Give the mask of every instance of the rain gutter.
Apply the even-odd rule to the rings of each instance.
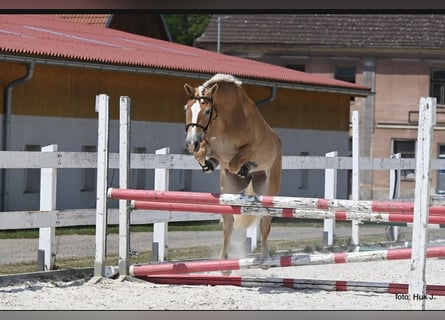
[[[32,61],[25,61],[26,65],[27,71],[24,76],[14,80],[9,83],[6,87],[4,93],[4,107],[2,129],[2,135],[1,150],[6,151],[10,149],[10,136],[11,128],[12,106],[11,100],[12,96],[12,92],[15,87],[25,83],[33,77],[35,65],[35,62],[31,60]],[[0,211],[5,211],[6,207],[6,168],[1,170],[0,178],[1,182],[0,187],[0,196],[1,194],[0,202]]]
[[[276,93],[277,89],[276,86],[273,86],[269,88],[270,90],[270,96],[264,99],[257,102],[256,101],[256,106],[259,107],[260,107],[274,101],[276,97]]]

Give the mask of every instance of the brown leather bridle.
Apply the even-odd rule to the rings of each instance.
[[[209,118],[207,123],[206,126],[203,126],[198,123],[189,123],[185,125],[185,131],[187,132],[190,126],[194,127],[198,127],[202,129],[204,133],[206,133],[208,129],[211,122],[217,118],[218,114],[218,112],[215,105],[214,105],[212,97],[200,96],[194,96],[194,95],[190,97],[190,101],[194,99],[199,101],[200,100],[207,100],[211,104]],[[215,116],[212,120],[212,117],[215,112]]]

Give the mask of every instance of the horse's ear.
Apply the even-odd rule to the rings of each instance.
[[[218,88],[218,84],[215,83],[209,90],[210,94],[210,96],[213,96],[216,92]]]
[[[187,95],[192,96],[194,93],[194,88],[192,86],[187,83],[185,83],[184,85],[185,93],[186,91]]]

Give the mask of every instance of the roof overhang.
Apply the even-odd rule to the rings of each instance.
[[[33,62],[37,65],[42,65],[77,68],[117,72],[149,74],[178,77],[184,77],[208,80],[207,79],[214,74],[188,71],[140,66],[134,66],[91,62],[87,61],[77,61],[62,59],[54,59],[42,57],[38,57],[19,55],[12,55],[0,53],[0,61],[4,62],[25,63],[29,63]],[[237,76],[243,83],[252,85],[274,87],[279,88],[299,90],[342,94],[360,97],[365,97],[375,94],[368,89],[360,89],[320,85],[278,81],[261,79],[247,78]]]

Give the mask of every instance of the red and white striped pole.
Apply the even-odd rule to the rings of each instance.
[[[264,259],[258,258],[252,258],[219,260],[191,261],[170,263],[135,265],[130,266],[130,275],[138,277],[156,274],[170,274],[232,270],[298,266],[309,265],[331,264],[361,262],[369,261],[392,260],[402,260],[411,258],[411,249],[408,248],[404,249],[397,249],[373,251],[361,252],[349,252],[311,255],[309,254],[297,254],[282,256],[278,256]],[[432,247],[427,249],[427,258],[445,257],[445,247]]]
[[[194,192],[166,191],[143,190],[129,189],[120,189],[110,188],[108,191],[108,197],[116,199],[134,200],[173,203],[182,203],[210,205],[247,206],[273,208],[282,208],[339,211],[358,212],[374,212],[396,214],[413,214],[414,206],[413,202],[388,202],[371,200],[365,201],[358,201],[356,206],[352,200],[340,199],[307,198],[295,197],[273,196],[252,196],[233,194],[221,194]],[[429,215],[445,215],[445,206],[432,206],[429,210]]]
[[[363,212],[328,211],[312,209],[273,208],[269,208],[250,206],[227,205],[209,204],[195,204],[191,203],[163,202],[150,201],[132,200],[131,205],[132,209],[145,210],[176,211],[180,211],[202,213],[209,213],[245,215],[270,216],[288,218],[315,219],[333,219],[341,221],[351,221],[355,220],[375,222],[413,223],[413,214],[391,214],[385,213]],[[428,220],[430,224],[434,224],[445,225],[445,216],[430,216]]]
[[[142,279],[151,282],[159,284],[194,285],[209,285],[213,286],[220,285],[225,285],[245,287],[259,287],[290,288],[298,290],[314,290],[337,291],[355,291],[400,294],[408,294],[408,284],[394,283],[372,282],[334,280],[292,279],[294,278],[265,278],[211,275],[190,275],[166,274],[164,275],[152,275],[139,277]],[[445,286],[441,285],[427,285],[426,290],[426,294],[434,296],[445,296]]]

